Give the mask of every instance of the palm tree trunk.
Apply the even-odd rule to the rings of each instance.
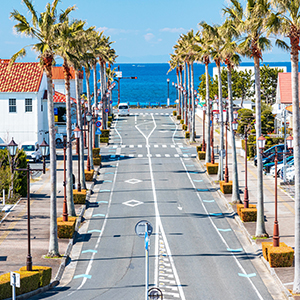
[[[94,102],[95,108],[98,107],[98,101],[97,84],[97,72],[96,67],[97,69],[97,63],[95,63],[93,67],[93,79],[94,83],[93,81],[94,87]],[[95,129],[95,126],[93,126],[92,130],[93,134],[93,138],[94,136],[96,140],[95,141],[95,146],[98,147],[98,138],[97,140],[98,134],[97,137],[94,133]]]
[[[46,63],[45,67],[47,76],[47,88],[48,92],[47,96],[48,106],[48,115],[49,135],[50,157],[50,166],[49,170],[50,174],[50,230],[49,245],[48,256],[52,257],[59,256],[58,242],[57,229],[57,197],[56,199],[57,191],[56,155],[55,132],[54,112],[53,95],[52,68],[52,60],[49,59]]]
[[[222,89],[221,71],[220,62],[218,61],[215,63],[217,64],[218,76],[218,85],[219,103],[220,123],[220,146],[219,159],[218,178],[221,182],[222,181],[224,180],[223,167],[223,158],[224,142],[224,138],[223,140],[224,134],[223,114],[223,108]]]
[[[238,172],[237,159],[236,147],[234,131],[232,130],[232,126],[230,126],[231,128],[231,134],[232,154],[233,170],[232,174],[233,178],[232,183],[233,181],[232,194],[232,203],[241,203],[239,192]],[[228,65],[228,71],[227,75],[228,83],[228,91],[229,111],[229,123],[232,124],[233,120],[233,109],[232,88],[232,75],[231,73],[232,69],[230,65]]]
[[[295,247],[294,270],[294,276],[293,293],[300,293],[300,172],[299,167],[300,162],[299,133],[299,108],[298,75],[298,48],[299,39],[298,42],[295,46],[291,43],[292,45],[291,65],[292,85],[293,125],[293,132],[294,152],[295,166],[299,166],[297,167],[295,169]]]
[[[65,82],[66,98],[66,120],[67,142],[67,151],[66,174],[66,192],[68,215],[72,216],[76,216],[75,208],[73,198],[73,178],[72,173],[73,175],[72,160],[72,145],[71,141],[72,131],[71,114],[70,91],[70,81],[71,75],[69,66],[66,60],[65,60],[63,65],[64,71]]]
[[[80,179],[81,187],[82,189],[86,189],[85,177],[84,168],[84,148],[83,133],[82,131],[80,136],[79,143],[79,154],[78,154],[80,158]],[[83,128],[82,113],[81,106],[81,102],[79,88],[79,72],[77,69],[75,72],[75,83],[76,89],[77,109],[77,115],[78,125],[81,130]]]
[[[100,60],[100,68],[101,86],[101,93],[102,111],[102,127],[103,129],[107,129],[106,115],[105,110],[106,106],[106,102],[105,97],[106,99],[105,89],[105,85],[104,70],[104,66],[102,60]]]
[[[184,89],[187,90],[187,70],[186,63],[184,63]],[[186,95],[184,95],[183,98],[184,115],[184,124],[187,124],[186,113],[186,106],[187,108],[186,101]],[[187,94],[187,91],[186,92]]]
[[[183,104],[184,100],[182,91],[180,88],[179,92],[180,98],[180,108],[181,112],[180,110],[181,119],[184,119],[183,115],[184,113],[184,109]],[[183,67],[180,67],[180,71],[179,75],[180,85],[182,88],[183,84],[182,68]]]
[[[92,151],[92,139],[93,135],[92,128],[91,123],[92,125],[92,121],[87,123],[89,130],[88,135],[89,133],[88,140],[89,153],[90,167],[92,169],[94,169]],[[92,113],[91,108],[91,104],[90,85],[90,80],[89,82],[90,74],[90,70],[86,69],[86,81],[87,95],[88,107],[88,111],[91,115]]]
[[[180,115],[181,111],[180,113],[180,96],[179,89],[177,88],[178,95],[178,99],[175,100],[178,100],[177,107],[177,115]],[[176,73],[177,83],[177,87],[179,87],[180,82],[179,81],[179,67],[176,67]]]
[[[208,64],[206,61],[205,66],[206,84],[206,97],[207,113],[207,117],[208,123],[206,127],[206,139],[207,137],[206,144],[206,163],[210,163],[211,161],[211,156],[210,133],[210,103],[209,84],[209,77],[208,68]]]
[[[191,122],[191,129],[190,138],[190,142],[194,142],[196,137],[195,128],[195,109],[194,92],[194,74],[193,61],[191,64],[191,101],[192,106],[191,117],[192,117]]]
[[[265,228],[264,215],[264,210],[263,187],[263,168],[262,159],[258,145],[258,143],[256,143],[257,161],[257,178],[258,176],[257,183],[258,183],[257,190],[257,212],[256,233],[256,237],[263,237],[267,235]],[[254,57],[255,83],[256,113],[256,141],[261,135],[261,104],[260,81],[260,66],[259,57],[255,56]]]

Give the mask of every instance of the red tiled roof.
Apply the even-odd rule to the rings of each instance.
[[[63,67],[59,66],[61,67],[52,67],[52,79],[64,79],[64,76]],[[71,78],[74,79],[75,79],[75,71],[73,67],[70,68]],[[82,79],[83,79],[83,74],[81,71],[79,74],[79,78]]]
[[[43,74],[43,71],[39,64],[40,63],[15,63],[9,68],[9,60],[0,60],[0,92],[38,92],[39,90]]]
[[[280,92],[280,99],[281,103],[286,104],[291,104],[292,102],[292,96],[291,77],[291,73],[279,73],[278,76],[278,81]],[[300,92],[300,72],[299,74],[299,94]]]
[[[66,101],[66,96],[63,94],[59,92],[55,91],[54,97],[53,98],[53,102],[56,103],[65,103]],[[76,99],[71,97],[70,99],[76,103]]]

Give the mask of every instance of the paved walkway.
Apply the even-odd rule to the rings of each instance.
[[[294,233],[295,215],[294,200],[289,194],[289,188],[286,188],[286,192],[279,188],[280,181],[278,178],[278,217],[280,238],[280,242],[284,242],[289,246],[294,247]],[[261,242],[272,241],[273,230],[275,211],[275,182],[274,177],[265,175],[263,177],[264,207],[266,230],[270,237],[269,239],[263,239],[251,240],[251,242],[256,243],[261,250]],[[257,204],[257,170],[252,161],[248,161],[248,181],[249,203],[253,204]],[[292,285],[294,276],[294,267],[290,268],[276,268],[274,270],[282,285],[288,289],[292,289]],[[245,185],[245,158],[239,155],[237,156],[238,167],[238,171],[240,194],[241,199],[243,202],[244,195],[243,193]],[[202,136],[203,132],[202,127],[202,112],[196,115],[196,124],[197,142],[202,144]],[[255,235],[256,223],[243,223],[249,235],[249,238]],[[228,160],[229,180],[232,178],[232,152],[229,146]],[[219,144],[220,136],[217,131],[218,127],[214,133],[214,145],[216,148]],[[217,175],[210,175],[211,181],[217,185]],[[223,195],[229,205],[231,201],[231,195]],[[218,155],[217,158],[216,162],[218,162]],[[224,160],[224,167],[225,165],[225,158]],[[240,153],[239,149],[236,150]]]

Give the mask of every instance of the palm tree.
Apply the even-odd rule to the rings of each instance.
[[[277,45],[286,50],[290,50],[291,54],[291,65],[292,87],[293,122],[294,155],[296,169],[295,176],[295,258],[293,293],[297,294],[300,293],[300,216],[300,172],[299,165],[300,161],[299,128],[299,103],[298,80],[299,47],[300,35],[300,5],[299,1],[283,0],[273,0],[272,3],[276,11],[272,13],[267,23],[267,27],[270,32],[278,33],[289,39],[290,43],[290,48],[283,42],[277,39]]]
[[[232,124],[233,120],[233,108],[232,85],[232,71],[233,67],[240,64],[240,58],[237,53],[238,49],[236,41],[233,39],[239,37],[239,34],[235,25],[233,22],[227,19],[224,23],[221,28],[221,33],[223,37],[225,42],[222,49],[222,56],[224,57],[224,61],[227,67],[228,94],[229,114],[229,123]],[[241,203],[239,192],[238,172],[236,146],[234,132],[231,125],[231,136],[232,152],[233,170],[232,174],[233,178],[232,203]]]
[[[228,16],[228,18],[234,22],[243,37],[243,41],[239,45],[242,54],[254,59],[255,83],[255,99],[256,141],[261,135],[261,102],[260,79],[260,61],[262,58],[263,51],[271,48],[271,43],[266,34],[266,21],[270,12],[270,4],[268,0],[248,0],[245,12],[242,6],[237,0],[231,0],[231,7],[226,8],[225,12]],[[264,237],[268,235],[265,229],[264,214],[263,183],[263,168],[262,159],[258,145],[256,142],[257,160],[257,169],[258,181],[257,192],[258,190],[257,208],[256,237]]]
[[[71,140],[72,134],[71,109],[70,96],[70,80],[72,77],[70,67],[72,65],[72,61],[77,58],[72,55],[72,50],[74,45],[77,41],[77,37],[83,29],[85,22],[81,21],[75,21],[70,24],[69,20],[67,19],[56,27],[58,46],[56,53],[63,58],[63,65],[65,80],[66,102],[66,120],[67,142],[67,166],[66,170],[67,198],[68,214],[72,216],[76,216],[75,208],[73,200],[73,182],[72,149],[72,144]]]
[[[35,10],[31,0],[23,0],[23,2],[27,8],[31,18],[29,22],[26,17],[15,10],[10,14],[10,18],[14,19],[17,23],[14,27],[17,33],[33,38],[38,39],[37,43],[33,45],[33,49],[39,53],[40,63],[45,71],[47,78],[47,88],[49,136],[50,154],[50,228],[50,232],[48,256],[54,257],[59,255],[57,232],[57,221],[56,180],[56,155],[55,132],[53,96],[52,73],[52,66],[57,46],[57,41],[54,30],[54,25],[65,20],[71,11],[75,10],[75,6],[69,7],[58,16],[56,12],[57,5],[59,1],[55,0],[52,4],[47,3],[45,12],[38,14]],[[26,55],[26,50],[24,48],[12,56],[11,63],[12,63],[19,57]]]

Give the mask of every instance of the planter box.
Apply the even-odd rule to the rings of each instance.
[[[244,209],[244,204],[238,204],[236,205],[237,213],[240,217],[241,215],[241,209]],[[256,208],[256,205],[254,204],[249,204],[249,208]]]
[[[43,287],[48,285],[49,284],[50,284],[52,272],[52,268],[51,267],[39,266],[32,266],[32,271],[35,272],[39,272],[40,279],[39,282],[39,287]],[[24,266],[20,268],[19,271],[26,271],[27,267],[25,266]]]
[[[88,181],[93,181],[94,170],[88,171],[86,170],[84,171],[85,175],[85,180]]]
[[[74,204],[85,204],[86,202],[86,195],[87,191],[83,189],[82,188],[81,192],[78,192],[76,188],[74,191],[73,189],[73,196]]]
[[[242,208],[241,211],[240,216],[242,221],[245,222],[256,222],[257,218],[257,209],[255,208]]]
[[[232,181],[230,181],[227,183],[224,182],[226,181],[220,181],[220,188],[222,193],[225,194],[232,194]]]
[[[205,160],[206,154],[206,152],[204,151],[198,151],[198,159],[201,160]],[[201,146],[196,146],[199,147]]]
[[[68,221],[64,222],[62,217],[58,217],[60,218],[57,218],[57,224],[58,238],[64,238],[71,239],[74,233],[76,220],[78,218],[74,217],[68,217]]]
[[[268,262],[269,256],[268,258],[269,248],[272,247],[273,247],[273,242],[262,242],[262,250],[263,256]],[[281,242],[280,243],[280,247],[288,247],[285,243]]]
[[[291,267],[293,266],[294,256],[294,251],[292,247],[284,247],[278,246],[280,247],[274,247],[272,246],[268,248],[268,260],[271,268],[286,267]]]
[[[181,115],[177,115],[177,120],[181,120]]]
[[[213,164],[211,163],[207,163],[206,165],[207,171],[209,175],[213,175],[218,174],[218,163]]]
[[[173,111],[173,116],[176,116],[177,115],[177,111]]]
[[[95,158],[99,157],[100,153],[100,148],[93,148],[92,151],[93,158]]]
[[[94,165],[98,165],[97,166],[101,165],[101,154],[99,157],[93,158],[93,161]]]
[[[185,132],[185,138],[189,139],[190,137],[190,132],[186,131],[188,132]]]

